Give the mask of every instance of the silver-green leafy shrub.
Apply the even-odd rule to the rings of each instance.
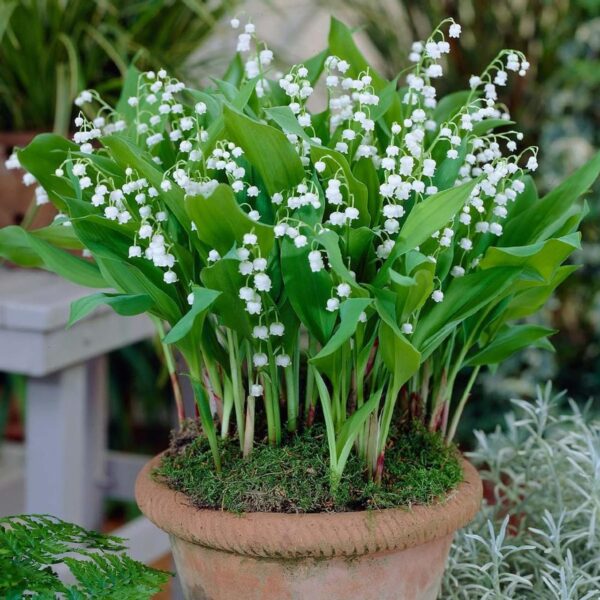
[[[492,491],[493,502],[485,502],[483,509],[469,527],[459,533],[452,550],[441,597],[445,599],[490,600],[532,598],[539,600],[587,600],[600,599],[600,419],[590,414],[590,405],[583,409],[570,401],[568,410],[564,411],[564,394],[554,394],[549,385],[539,390],[535,403],[514,399],[514,412],[507,415],[505,429],[488,435],[477,432],[477,448],[469,457],[484,468],[479,472]]]

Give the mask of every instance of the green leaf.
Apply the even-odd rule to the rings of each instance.
[[[313,87],[317,82],[324,68],[325,62],[330,53],[328,48],[326,48],[310,58],[303,63],[308,72],[307,78]]]
[[[290,302],[299,318],[312,335],[316,337],[321,344],[325,344],[330,336],[336,321],[336,314],[326,311],[326,304],[331,295],[333,284],[331,276],[326,270],[312,272],[309,265],[308,256],[311,247],[296,248],[292,241],[286,239],[282,241],[281,252],[281,268],[286,291]]]
[[[552,329],[536,325],[518,325],[511,327],[507,327],[503,330],[488,344],[484,348],[467,359],[466,365],[471,366],[498,364],[516,352],[533,344],[550,335],[554,334],[557,330]]]
[[[575,250],[580,248],[580,233],[576,232],[558,239],[552,239],[532,245],[512,247],[489,247],[480,264],[481,270],[500,266],[516,266],[534,269],[545,281],[549,281],[560,264]]]
[[[281,131],[269,125],[257,122],[243,114],[225,105],[224,110],[224,120],[227,131],[228,137],[243,149],[248,159],[259,173],[270,195],[294,187],[304,179],[304,170],[300,158],[292,145]]]
[[[131,316],[141,314],[146,312],[153,306],[153,301],[151,297],[145,294],[127,294],[105,293],[100,292],[79,299],[72,302],[69,321],[67,326],[70,327],[85,317],[99,306],[104,305],[108,305],[118,314],[124,316]]]
[[[288,106],[275,106],[277,107],[267,108],[265,112],[269,118],[273,120],[285,133],[291,133],[296,135],[308,143],[313,144],[314,143],[303,127],[300,126],[296,117],[292,111]]]
[[[396,325],[393,326],[384,320],[380,323],[379,330],[379,343],[383,361],[387,368],[394,376],[394,383],[399,386],[403,384],[418,371],[421,361],[421,354],[402,334]]]
[[[434,274],[432,270],[428,269],[420,269],[415,272],[413,276],[405,279],[410,280],[410,282],[405,282],[399,279],[401,276],[393,271],[390,272],[392,287],[397,294],[398,298],[397,305],[397,312],[399,319],[404,321],[415,311],[421,308],[433,290],[433,282]]]
[[[40,267],[55,273],[68,280],[79,285],[90,287],[102,288],[107,286],[106,281],[101,274],[96,264],[76,256],[56,247],[43,239],[17,226],[9,226],[0,230],[0,255],[21,266],[28,267]]]
[[[390,255],[383,264],[373,284],[380,287],[387,279],[390,270],[397,259],[404,254],[425,242],[430,238],[431,234],[445,226],[459,211],[467,200],[476,182],[472,181],[456,187],[439,192],[423,200],[412,208],[401,229],[395,245]]]
[[[309,366],[313,371],[318,391],[323,414],[323,418],[325,423],[328,446],[330,458],[330,469],[338,477],[342,476],[338,469],[338,458],[336,444],[335,428],[331,408],[331,398],[326,384],[323,378],[320,374],[317,369]]]
[[[533,314],[543,306],[548,300],[556,288],[568,277],[575,271],[580,268],[578,265],[566,265],[558,268],[548,284],[546,285],[531,287],[515,294],[500,316],[502,322],[523,318]]]
[[[500,240],[501,246],[518,246],[542,241],[552,236],[562,225],[569,215],[569,210],[574,202],[591,187],[598,177],[600,170],[600,151],[590,161],[576,171],[540,200],[509,221]]]
[[[162,281],[148,275],[147,271],[140,268],[136,265],[121,259],[102,256],[97,256],[96,261],[107,284],[120,292],[128,294],[145,294],[152,298],[153,304],[150,311],[156,315],[172,324],[178,321],[181,316],[181,311],[178,304],[175,288],[165,285]],[[149,267],[155,269],[153,265],[147,263],[143,268]],[[138,264],[142,266],[142,259],[137,259]]]
[[[466,103],[472,93],[471,90],[463,90],[448,94],[441,98],[437,104],[434,111],[434,120],[440,125],[452,119]]]
[[[241,246],[244,234],[254,232],[258,239],[258,243],[263,257],[268,257],[272,247],[274,239],[273,228],[268,225],[252,220],[237,203],[232,188],[225,184],[219,184],[209,197],[197,196],[187,198],[185,206],[189,217],[196,226],[199,238],[210,247],[216,249],[223,257],[234,245]]]
[[[52,203],[60,210],[66,209],[63,197],[72,196],[72,187],[66,179],[55,175],[55,170],[60,167],[70,152],[79,152],[79,146],[55,134],[42,134],[35,137],[33,141],[25,148],[17,152],[21,164],[26,170],[33,174],[39,183],[46,191]]]
[[[124,117],[128,123],[132,122],[135,118],[137,107],[129,106],[128,99],[133,96],[137,96],[138,90],[138,81],[141,74],[134,64],[131,64],[128,68],[123,81],[123,84],[120,96],[115,108],[116,112]]]
[[[446,291],[444,300],[434,306],[420,319],[412,339],[414,345],[422,352],[423,360],[427,358],[462,321],[482,309],[487,305],[492,306],[503,298],[505,293],[518,278],[522,271],[520,267],[496,267],[475,272],[460,278],[454,279]]]
[[[350,67],[346,75],[355,78],[362,72],[369,70],[374,88],[379,91],[389,83],[370,66],[354,42],[351,30],[345,24],[333,17],[331,17],[328,41],[330,54],[345,60],[349,63]]]
[[[358,325],[361,313],[364,312],[371,302],[371,298],[349,298],[342,303],[340,307],[340,323],[335,332],[316,356],[310,359],[310,362],[318,368],[320,372],[326,373],[331,380],[336,375],[332,370],[334,367],[333,356],[354,334]]]
[[[219,260],[209,267],[203,269],[201,273],[201,281],[207,288],[223,292],[214,302],[214,311],[220,315],[224,325],[236,331],[246,338],[250,336],[252,329],[252,323],[244,301],[239,298],[239,291],[246,283],[246,278],[239,273],[239,259],[224,258]]]
[[[193,329],[197,330],[200,329],[202,320],[205,315],[207,310],[215,301],[220,296],[222,292],[197,286],[192,286],[192,292],[195,298],[190,309],[172,328],[164,338],[163,342],[167,344],[173,344],[179,341],[187,335]]]
[[[355,289],[359,288],[355,278],[346,266],[343,259],[339,245],[339,237],[333,230],[321,230],[314,238],[316,242],[324,248],[327,254],[329,264],[334,272],[344,281],[348,283]]]

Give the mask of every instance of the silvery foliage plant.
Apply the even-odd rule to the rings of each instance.
[[[590,412],[590,405],[582,409],[571,401],[565,411],[564,394],[553,394],[550,384],[539,390],[535,402],[513,400],[513,412],[506,416],[505,428],[491,434],[477,433],[477,448],[469,457],[482,467],[481,473],[489,494],[483,510],[469,527],[458,533],[452,550],[441,597],[445,599],[492,600],[515,598],[546,600],[590,600],[600,598],[600,421],[598,415]]]
[[[105,302],[122,314],[151,313],[166,345],[175,345],[184,358],[217,471],[222,468],[218,439],[234,435],[243,455],[250,453],[257,435],[277,446],[288,433],[321,418],[326,428],[333,485],[339,481],[350,453],[357,452],[373,480],[380,481],[393,419],[419,420],[451,440],[480,367],[497,364],[528,344],[551,350],[547,328],[518,322],[541,307],[574,267],[561,265],[579,245],[578,225],[588,209],[578,200],[600,171],[600,155],[541,200],[529,173],[537,168],[537,149],[520,147],[521,137],[500,97],[510,77],[525,76],[529,65],[522,53],[504,49],[481,74],[470,77],[468,89],[437,99],[435,83],[443,74],[444,58],[460,38],[461,26],[447,19],[424,41],[412,45],[411,68],[387,82],[366,63],[346,26],[332,18],[327,49],[281,74],[275,70],[273,54],[247,22],[239,34],[236,54],[223,78],[202,90],[191,89],[165,72],[129,73],[120,103],[113,109],[95,91],[85,90],[75,100],[80,109],[72,142],[53,135],[40,136],[14,158],[39,185],[38,201],[52,201],[62,213],[51,228],[35,232],[9,228],[0,235],[0,250],[16,262],[46,267],[82,284],[117,290],[88,297],[73,306],[73,321]],[[469,372],[466,390],[455,394],[455,381],[463,368]],[[63,248],[84,250],[81,258]]]

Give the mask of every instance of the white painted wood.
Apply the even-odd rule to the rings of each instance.
[[[24,460],[25,452],[22,444],[11,442],[4,442],[0,447],[0,518],[21,513],[24,505],[25,493]]]
[[[114,451],[109,451],[106,462],[106,477],[104,489],[106,496],[113,499],[130,501],[135,499],[134,491],[135,483],[138,474],[144,465],[150,460],[150,456]]]
[[[41,377],[138,341],[151,337],[155,331],[151,322],[144,314],[137,317],[120,317],[107,307],[100,307],[91,315],[66,330],[71,302],[94,291],[69,283],[49,273],[34,271],[10,270],[0,267],[0,370]]]
[[[95,442],[89,439],[90,423],[88,388],[88,367],[84,364],[65,369],[58,373],[41,378],[31,378],[28,383],[26,431],[26,494],[25,513],[47,513],[68,521],[92,528],[99,526],[100,514],[96,494],[100,491],[90,466],[93,461],[89,453],[97,448]]]
[[[127,540],[127,553],[134,559],[147,564],[151,563],[166,555],[170,550],[169,536],[164,532],[158,528],[145,517],[141,516],[110,533]]]

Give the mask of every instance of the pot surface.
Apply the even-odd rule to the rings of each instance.
[[[222,511],[195,509],[184,495],[153,480],[150,472],[159,464],[160,456],[150,461],[141,472],[136,483],[136,498],[142,512],[160,528],[169,533],[178,574],[187,600],[436,600],[454,532],[469,522],[478,511],[482,495],[481,480],[473,466],[463,460],[464,481],[441,503],[430,506],[341,513],[299,514],[253,513],[238,515]]]

